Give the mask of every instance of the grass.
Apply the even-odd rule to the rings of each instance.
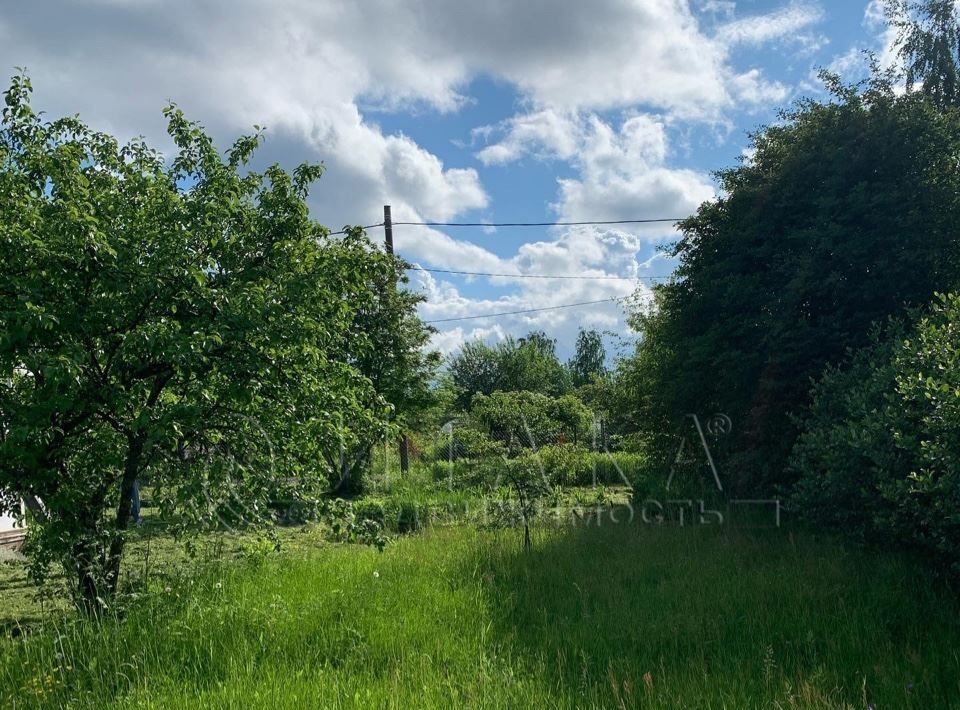
[[[960,707],[960,615],[956,599],[924,577],[921,570],[900,557],[847,549],[831,542],[785,531],[749,532],[717,527],[662,527],[633,524],[539,527],[532,552],[522,553],[516,530],[486,531],[466,524],[439,527],[396,540],[384,553],[349,545],[304,544],[290,553],[248,556],[178,580],[144,599],[124,618],[95,623],[65,620],[25,639],[0,643],[0,707],[149,708],[460,707],[935,708]]]

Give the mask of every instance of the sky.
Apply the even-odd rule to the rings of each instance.
[[[123,140],[142,135],[160,149],[170,149],[161,109],[171,100],[206,128],[223,148],[257,124],[268,128],[257,164],[279,163],[290,170],[302,161],[323,162],[327,170],[310,195],[311,214],[328,227],[378,224],[388,203],[397,222],[572,222],[682,218],[718,193],[713,173],[749,156],[749,133],[777,120],[777,111],[802,97],[824,97],[816,72],[826,67],[853,81],[865,75],[864,49],[889,59],[892,39],[876,0],[424,0],[37,0],[4,4],[0,10],[0,66],[10,75],[25,66],[34,84],[34,106],[53,116],[73,114]],[[649,278],[669,274],[675,265],[657,248],[677,238],[670,224],[609,226],[444,228],[396,226],[395,248],[410,264],[429,269],[507,274],[601,276],[597,279],[504,278],[411,270],[409,286],[427,295],[420,315],[438,328],[431,344],[447,354],[474,337],[490,342],[540,329],[557,339],[560,355],[568,356],[579,327],[608,331],[610,348],[629,334],[619,302],[459,321],[450,319],[625,297],[647,298]],[[382,242],[383,229],[372,228],[370,238]]]

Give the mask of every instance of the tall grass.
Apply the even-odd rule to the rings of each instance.
[[[284,708],[343,707],[669,707],[940,708],[960,705],[960,626],[957,602],[901,558],[851,551],[822,540],[772,530],[759,535],[722,529],[606,525],[539,529],[533,551],[523,554],[516,531],[480,531],[468,526],[433,528],[418,536],[401,538],[382,554],[368,548],[329,545],[309,555],[255,558],[159,591],[124,619],[75,623],[0,647],[0,707]]]

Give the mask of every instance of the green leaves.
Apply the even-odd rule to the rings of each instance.
[[[518,340],[509,337],[492,348],[481,341],[467,342],[451,360],[450,367],[453,384],[458,391],[458,404],[463,408],[469,408],[474,395],[478,393],[489,395],[497,391],[511,392],[520,391],[536,392],[554,396],[566,393],[570,388],[570,373],[561,363],[555,354],[555,341],[551,340],[542,332],[535,331]]]
[[[794,495],[795,506],[807,517],[868,539],[919,547],[960,571],[960,522],[952,514],[960,505],[960,371],[956,357],[960,344],[960,297],[954,294],[938,296],[926,315],[916,321],[907,338],[899,327],[855,355],[844,370],[831,368],[815,386],[812,406],[804,420],[804,430],[794,450],[793,465],[800,476]]]
[[[956,288],[960,271],[960,244],[955,235],[960,212],[960,125],[954,112],[941,112],[920,95],[897,95],[889,86],[868,88],[827,103],[804,102],[754,137],[756,151],[750,161],[720,174],[725,194],[682,224],[683,235],[671,252],[680,260],[676,279],[655,289],[655,306],[636,309],[631,325],[643,336],[625,369],[637,429],[656,440],[657,452],[665,461],[676,453],[677,439],[663,434],[681,434],[693,413],[724,412],[735,424],[728,457],[717,451],[718,465],[738,473],[733,485],[756,496],[791,482],[785,466],[798,431],[791,417],[809,402],[809,384],[828,364],[842,361],[848,349],[867,345],[872,325],[929,302],[935,292]]]
[[[606,369],[606,354],[601,335],[597,330],[586,330],[581,328],[578,333],[575,349],[575,353],[569,364],[569,368],[571,373],[574,387],[578,387],[589,384],[596,378],[604,376]]]
[[[282,488],[294,495],[316,493],[339,468],[330,461],[330,445],[363,448],[389,415],[387,400],[399,410],[412,400],[433,359],[419,350],[429,336],[413,315],[418,297],[385,287],[397,282],[402,266],[374,249],[359,229],[335,241],[310,216],[304,200],[308,186],[321,175],[322,166],[303,164],[290,174],[274,164],[261,174],[244,170],[262,135],[240,137],[223,157],[203,130],[174,106],[164,110],[177,151],[168,164],[140,138],[123,145],[71,118],[47,122],[29,108],[29,79],[19,75],[6,94],[0,137],[0,315],[5,327],[0,342],[0,489],[18,496],[39,495],[50,513],[37,536],[38,559],[64,560],[89,604],[94,587],[107,597],[117,581],[119,553],[128,519],[125,491],[135,479],[149,480],[164,511],[187,526],[255,524],[271,509],[268,498]],[[376,357],[390,355],[390,369],[378,368]]]
[[[903,0],[887,0],[885,7],[888,20],[897,31],[895,48],[902,63],[907,89],[912,90],[918,83],[921,90],[938,108],[956,107],[960,102],[960,72],[957,67],[960,60],[960,24],[955,3],[950,0],[925,0],[918,2]]]

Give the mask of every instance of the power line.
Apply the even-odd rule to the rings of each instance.
[[[409,269],[434,273],[438,273],[473,276],[520,278],[549,279],[603,280],[625,280],[630,281],[642,279],[667,279],[672,277],[668,275],[649,275],[630,277],[626,277],[603,275],[557,275],[477,272],[440,269],[417,266],[410,266]]]
[[[395,226],[457,227],[542,227],[565,226],[587,226],[641,224],[666,223],[677,223],[687,218],[658,218],[654,219],[620,220],[590,221],[524,222],[480,223],[434,222],[404,222],[396,221],[391,224]]]
[[[498,223],[476,222],[432,222],[392,221],[393,226],[453,227],[472,228],[521,227],[587,226],[645,224],[668,223],[675,224],[687,218],[656,218],[652,219],[616,220],[582,221],[530,222],[506,222]],[[365,230],[381,227],[385,224],[382,222],[361,227]],[[329,236],[346,234],[346,229],[328,233]]]
[[[367,230],[383,226],[385,224],[381,222],[376,224],[359,227],[363,230]],[[348,230],[346,229],[333,232],[328,232],[326,236],[333,236],[346,234]]]
[[[614,297],[600,300],[575,303],[505,312],[459,317],[430,320],[423,322],[430,324],[457,321],[479,319],[522,314],[584,306],[618,302],[623,299]]]

